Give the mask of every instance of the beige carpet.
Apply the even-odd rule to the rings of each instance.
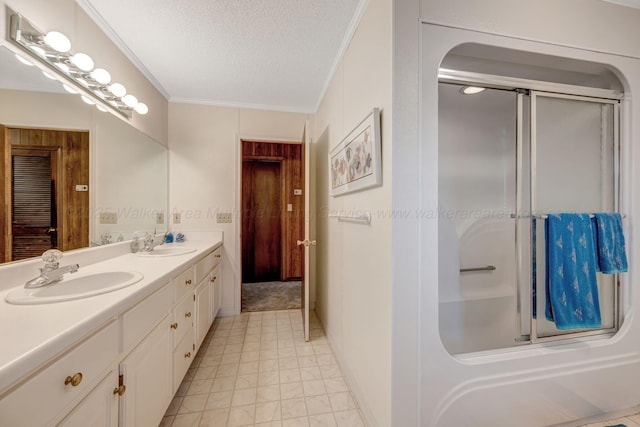
[[[247,283],[242,283],[242,312],[265,311],[301,308],[301,281],[292,281],[290,282],[269,282]]]

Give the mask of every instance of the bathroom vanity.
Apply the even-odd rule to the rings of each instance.
[[[211,233],[197,240],[190,240],[180,247],[195,250],[187,251],[166,245],[156,254],[135,254],[130,252],[128,242],[66,253],[60,264],[79,263],[81,272],[135,271],[144,275],[141,280],[127,287],[99,295],[68,301],[43,304],[14,305],[6,302],[5,297],[36,274],[41,261],[31,260],[0,267],[0,335],[3,341],[0,356],[0,419],[2,425],[61,426],[158,426],[221,306],[221,283],[222,233]]]

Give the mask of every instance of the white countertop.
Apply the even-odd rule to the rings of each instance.
[[[90,335],[166,284],[189,264],[199,260],[209,252],[222,244],[221,234],[217,233],[210,237],[187,241],[183,245],[196,248],[196,252],[168,257],[142,257],[128,252],[128,242],[109,248],[93,248],[69,252],[70,256],[62,258],[61,265],[78,262],[82,273],[109,271],[137,271],[145,275],[142,280],[128,287],[101,295],[71,301],[37,305],[13,305],[6,302],[5,297],[11,291],[24,285],[24,277],[32,278],[38,275],[37,267],[41,267],[42,261],[30,261],[0,266],[0,396],[11,387],[55,357]],[[99,261],[101,253],[106,259]]]

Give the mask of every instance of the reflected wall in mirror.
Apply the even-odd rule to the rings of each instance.
[[[3,207],[0,211],[0,262],[39,255],[43,246],[37,246],[45,240],[63,250],[92,245],[106,244],[130,238],[135,231],[151,231],[164,232],[167,228],[167,148],[122,120],[82,102],[79,96],[68,94],[57,81],[49,80],[35,67],[29,67],[20,63],[9,50],[0,46],[0,123],[4,128],[2,134],[6,143],[0,151],[0,201]],[[13,255],[15,236],[13,224],[16,217],[40,227],[46,234],[23,246],[20,254]],[[38,199],[40,206],[28,205],[17,215],[9,210],[17,192],[19,201]],[[71,146],[78,147],[87,144],[88,149],[72,153],[64,148],[64,142],[57,143],[49,142],[56,133]],[[16,193],[13,176],[16,172],[19,179],[28,179]],[[35,160],[17,159],[17,167],[12,160],[12,150],[23,157],[39,157]],[[39,171],[49,166],[48,173],[36,172],[23,164],[38,164]],[[80,200],[79,205],[64,203],[63,197]],[[46,186],[46,179],[53,179],[54,185]],[[86,138],[85,142],[73,142],[77,137]],[[54,221],[52,225],[46,224],[45,216]]]

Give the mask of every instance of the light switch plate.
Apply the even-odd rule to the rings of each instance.
[[[229,212],[218,212],[216,215],[217,223],[231,223],[232,221],[232,214]]]
[[[99,223],[102,224],[117,224],[117,213],[113,212],[101,212],[99,215]]]
[[[156,215],[156,224],[164,224],[164,213],[162,212],[158,212]]]
[[[79,192],[87,192],[88,190],[88,185],[76,185],[75,188],[76,191]]]
[[[173,224],[180,224],[181,222],[181,214],[179,213],[175,213],[171,216],[173,217],[172,220]]]
[[[292,212],[293,210],[293,205],[291,204],[287,204],[287,211]]]

